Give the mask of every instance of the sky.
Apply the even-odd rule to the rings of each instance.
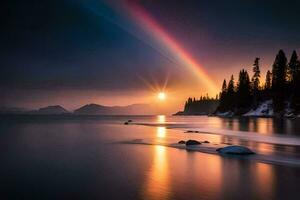
[[[71,110],[88,103],[96,103],[104,105],[126,105],[138,103],[157,103],[156,93],[166,91],[169,110],[175,111],[181,109],[187,97],[205,95],[216,96],[223,80],[233,74],[236,80],[239,69],[246,68],[249,72],[256,56],[261,58],[262,77],[270,69],[278,49],[283,49],[289,58],[292,50],[300,50],[299,2],[289,0],[285,1],[269,0],[264,1],[248,0],[212,0],[208,1],[196,0],[177,1],[171,0],[143,0],[139,1],[119,0],[25,0],[3,0],[0,7],[1,22],[0,43],[0,106],[14,106],[32,108],[59,104]]]

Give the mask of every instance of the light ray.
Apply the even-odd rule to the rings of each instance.
[[[185,66],[197,75],[197,76],[209,91],[209,93],[214,94],[220,91],[214,82],[205,71],[203,66],[202,66],[193,58],[189,52],[182,48],[178,41],[173,38],[148,14],[144,8],[139,5],[134,1],[130,1],[126,4],[126,8],[132,20],[136,22],[138,26],[142,28],[146,32],[154,38],[159,44],[163,44],[165,48],[167,48],[170,54],[171,53],[175,60],[180,62],[181,66]]]

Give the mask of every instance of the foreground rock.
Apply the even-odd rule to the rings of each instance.
[[[201,133],[198,131],[188,130],[186,131],[184,132],[186,133]]]
[[[130,125],[128,124],[134,121],[130,120],[129,120],[125,122],[124,121],[124,125]]]
[[[195,145],[199,145],[202,143],[196,140],[188,140],[187,142],[186,140],[186,144],[185,142],[186,146]]]
[[[245,155],[256,154],[253,151],[246,147],[234,145],[230,146],[229,146],[222,148],[220,148],[215,151],[217,151],[222,154],[228,154],[241,155]]]

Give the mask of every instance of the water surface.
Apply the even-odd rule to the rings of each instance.
[[[169,117],[159,116],[71,117],[2,117],[0,124],[0,186],[1,198],[6,199],[129,199],[254,199],[298,199],[298,193],[300,181],[300,168],[294,165],[278,164],[269,164],[249,159],[240,159],[232,157],[224,157],[214,154],[190,151],[164,146],[164,144],[172,144],[180,140],[194,139],[211,141],[209,145],[244,144],[256,150],[262,154],[270,156],[282,156],[294,159],[299,159],[299,146],[268,143],[256,141],[244,141],[243,135],[248,133],[261,136],[283,137],[287,139],[299,139],[299,120],[249,119],[227,119],[208,117]],[[184,133],[189,129],[196,130],[210,129],[207,133]],[[144,125],[123,125],[124,121],[132,118],[134,123]],[[226,131],[233,131],[236,135],[225,135]],[[151,145],[144,145],[139,141],[150,141]],[[127,143],[127,141],[137,141],[136,144]]]

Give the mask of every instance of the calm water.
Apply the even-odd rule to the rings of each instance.
[[[173,117],[154,116],[150,117],[92,117],[88,118],[52,117],[37,117],[33,118],[23,117],[0,117],[0,191],[1,199],[121,199],[127,200],[138,199],[284,199],[299,199],[300,167],[294,165],[268,164],[247,159],[241,159],[198,152],[193,152],[154,144],[176,143],[180,139],[190,139],[209,140],[213,146],[225,145],[223,143],[243,144],[252,148],[259,153],[269,156],[282,156],[296,160],[300,158],[299,148],[297,142],[300,138],[300,125],[299,120],[247,119],[225,119],[210,117]],[[296,141],[294,145],[285,145],[271,142],[282,137],[286,142]],[[127,141],[141,141],[149,141],[155,145],[134,144],[127,143]],[[126,126],[122,123],[128,119],[133,119],[134,123],[147,125],[134,125]],[[190,129],[205,130],[205,133],[184,133]],[[244,137],[248,133],[253,136],[250,141],[245,141]]]

